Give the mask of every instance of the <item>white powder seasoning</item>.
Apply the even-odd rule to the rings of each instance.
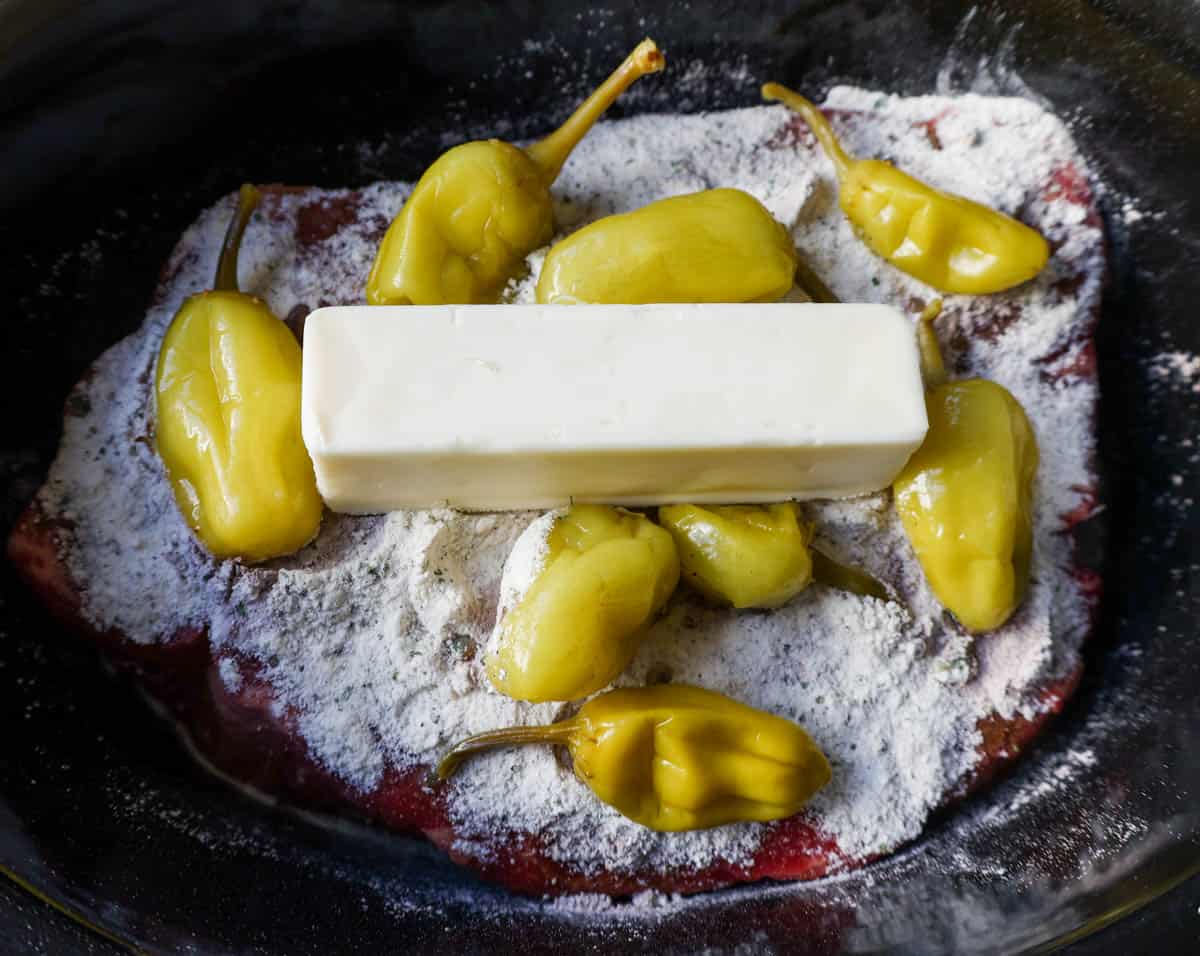
[[[1020,216],[1040,227],[1056,248],[1046,273],[1023,288],[984,300],[950,295],[938,327],[955,373],[997,379],[1020,398],[1041,445],[1032,589],[1022,609],[1001,630],[972,641],[948,625],[927,587],[886,495],[806,505],[828,550],[894,584],[908,606],[862,598],[814,586],[782,610],[741,613],[705,607],[681,589],[619,684],[642,684],[650,674],[702,685],[803,723],[835,766],[833,781],[811,804],[811,820],[852,858],[884,852],[918,835],[928,815],[977,762],[980,718],[1034,712],[1036,690],[1075,667],[1087,624],[1087,604],[1070,576],[1071,551],[1060,521],[1089,487],[1095,388],[1081,368],[1104,270],[1100,226],[1047,186],[1061,167],[1085,168],[1062,124],[1032,103],[1004,98],[900,98],[839,87],[829,99],[848,150],[893,160],[917,176]],[[182,626],[207,625],[219,656],[254,660],[298,725],[314,756],[357,788],[370,789],[389,765],[429,764],[456,739],[493,727],[556,720],[569,706],[517,704],[492,690],[482,670],[482,653],[494,625],[505,561],[520,538],[505,590],[511,602],[536,566],[549,519],[531,514],[473,515],[437,510],[361,518],[327,514],[318,540],[296,556],[253,568],[211,561],[186,531],[150,442],[153,363],[166,325],[186,295],[207,287],[232,203],[228,198],[203,214],[184,236],[142,330],[107,352],[80,393],[85,415],[69,418],[62,447],[41,500],[46,510],[75,520],[74,544],[66,556],[91,622],[140,642],[160,641]],[[718,185],[745,188],[792,228],[798,247],[843,301],[895,303],[915,315],[934,292],[870,255],[839,213],[832,167],[783,107],[764,107],[703,115],[641,117],[600,125],[579,145],[554,190],[564,234],[607,213],[631,210],[656,199]],[[586,872],[703,866],[716,860],[750,861],[766,829],[755,823],[680,834],[654,834],[599,803],[550,747],[498,751],[469,761],[450,788],[449,808],[463,854],[486,857],[506,834],[536,833],[550,855]],[[381,231],[403,202],[409,186],[383,182],[357,194],[314,191],[273,197],[248,229],[241,268],[243,287],[264,297],[281,317],[299,305],[358,303]],[[357,202],[353,221],[324,238],[300,242],[296,218],[317,199],[326,204]],[[505,295],[509,301],[530,301],[543,249]],[[240,671],[226,663],[219,672],[235,688]]]

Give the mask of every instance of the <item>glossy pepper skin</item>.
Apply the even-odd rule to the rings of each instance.
[[[524,150],[501,140],[467,142],[446,152],[426,170],[388,230],[379,249],[366,286],[367,303],[375,305],[424,305],[485,303],[495,301],[507,281],[517,275],[529,253],[550,241],[554,228],[551,186],[573,148],[617,97],[641,76],[662,70],[665,60],[652,40],[640,43],[619,67],[555,132]]]
[[[577,776],[601,799],[635,822],[657,831],[698,830],[740,821],[770,821],[794,815],[831,777],[830,764],[806,732],[797,724],[740,703],[715,692],[684,684],[612,690],[587,702],[573,718],[548,726],[515,728],[482,734],[457,744],[442,761],[438,775],[446,779],[471,754],[490,747],[529,743],[561,744],[569,750]]]
[[[660,200],[632,212],[605,217],[583,228],[553,246],[545,259],[536,289],[537,301],[544,304],[631,304],[685,302],[774,302],[790,291],[798,262],[788,231],[753,197],[739,189],[713,189]]]
[[[929,420],[928,436],[894,483],[895,505],[934,594],[970,632],[984,632],[1001,626],[1021,603],[1028,585],[1032,551],[1033,489],[1040,455],[1034,432],[1020,403],[1002,386],[982,378],[945,383],[929,316],[922,324],[922,346],[930,387],[926,397]]]
[[[658,509],[658,522],[672,534],[678,548],[683,579],[711,600],[740,609],[780,607],[815,582],[841,590],[886,601],[892,599],[884,585],[865,571],[841,564],[812,545],[813,527],[803,520],[799,506],[793,502],[766,505],[702,506],[687,504],[664,506]]]
[[[714,600],[740,609],[781,607],[806,588],[812,580],[813,563],[809,548],[812,531],[802,520],[795,502],[766,505],[701,506],[686,504],[659,507],[658,522],[671,533],[678,549],[683,578],[698,591]]]
[[[764,99],[781,102],[802,116],[834,164],[839,184],[839,203],[845,215],[870,250],[916,278],[946,293],[993,294],[1023,283],[1038,274],[1048,261],[1049,245],[1037,231],[989,207],[929,186],[884,161],[856,159],[846,154],[823,113],[810,101],[777,83],[767,83],[762,89]]]
[[[603,505],[574,505],[556,520],[549,536],[543,567],[520,601],[501,618],[485,667],[490,679],[499,692],[524,701],[562,701],[582,698],[606,686],[622,672],[633,657],[647,628],[679,583],[679,562],[671,536],[642,515]]]
[[[323,509],[311,463],[300,434],[301,350],[290,330],[257,298],[237,291],[237,255],[244,228],[259,200],[257,190],[245,185],[219,261],[215,290],[190,296],[173,319],[161,345],[156,374],[156,447],[165,466],[180,511],[213,556],[255,562],[297,551],[317,534]]]

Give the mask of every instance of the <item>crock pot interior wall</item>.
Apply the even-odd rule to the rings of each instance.
[[[1193,181],[1200,159],[1200,12],[1191,4],[1052,0],[976,5],[888,0],[651,4],[310,2],[9,2],[0,6],[0,301],[6,302],[3,395],[4,533],[46,472],[58,438],[62,398],[93,357],[138,323],[162,262],[195,213],[244,180],[345,185],[416,176],[447,139],[497,132],[515,138],[544,130],[643,33],[667,49],[671,71],[659,82],[640,84],[614,112],[710,109],[756,103],[758,82],[773,77],[818,93],[835,80],[918,94],[942,87],[1036,94],[1077,123],[1077,135],[1104,181],[1115,272],[1099,334],[1102,388],[1101,461],[1108,512],[1088,526],[1079,544],[1101,566],[1107,591],[1083,689],[1067,714],[1007,781],[941,821],[914,847],[859,874],[812,886],[753,887],[702,897],[679,908],[580,917],[484,886],[423,843],[350,825],[331,827],[262,806],[202,772],[127,685],[109,682],[94,655],[60,633],[4,566],[0,656],[0,865],[101,924],[156,948],[302,953],[409,945],[427,952],[571,946],[675,952],[756,942],[792,951],[1010,952],[1074,934],[1182,879],[1200,863],[1200,755],[1190,743],[1200,725],[1196,511],[1195,415],[1200,396],[1160,387],[1148,359],[1165,350],[1200,351],[1200,213]],[[1066,754],[1092,750],[1097,763],[1069,792],[1038,790]],[[1127,196],[1151,214],[1135,222],[1116,214]],[[988,809],[1015,804],[1019,811],[989,817]]]

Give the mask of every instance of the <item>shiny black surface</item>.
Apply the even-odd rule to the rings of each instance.
[[[1022,952],[1070,938],[1165,891],[1200,866],[1200,657],[1197,653],[1197,466],[1192,460],[1198,395],[1159,382],[1148,361],[1163,350],[1200,351],[1200,210],[1194,178],[1200,162],[1200,16],[1190,4],[1050,0],[992,4],[819,0],[661,5],[556,3],[218,2],[32,3],[0,5],[0,298],[6,304],[0,385],[5,533],[45,472],[58,438],[61,398],[98,351],[136,326],[167,252],[198,210],[245,180],[348,185],[417,175],[446,133],[518,136],[543,130],[642,33],[653,34],[671,58],[666,78],[638,86],[621,111],[691,110],[750,104],[767,76],[818,92],[835,79],[918,93],[943,83],[996,91],[1032,90],[1066,116],[1085,115],[1076,133],[1109,191],[1104,198],[1115,269],[1099,335],[1102,386],[1101,459],[1108,513],[1082,536],[1086,554],[1102,557],[1107,594],[1080,696],[1009,780],[934,825],[917,845],[859,874],[813,886],[740,888],[659,912],[631,906],[600,916],[575,915],[487,887],[421,843],[361,828],[327,826],[261,805],[201,771],[126,684],[110,681],[93,653],[59,632],[3,566],[0,630],[0,865],[82,915],[154,951],[297,953],[392,949],[449,952],[520,949],[691,952],[702,946],[806,952]],[[1095,765],[1063,789],[1040,786],[1090,751]],[[1086,953],[1129,950],[1129,935],[1087,943]],[[693,61],[710,65],[707,79],[672,84]],[[1187,952],[1189,923],[1180,918],[1170,946]],[[1128,196],[1150,214],[1135,222],[1121,212]],[[1196,911],[1192,885],[1169,896]]]

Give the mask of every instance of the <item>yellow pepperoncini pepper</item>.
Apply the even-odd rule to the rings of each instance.
[[[658,520],[674,537],[679,553],[682,576],[694,588],[711,599],[738,609],[780,607],[815,582],[857,594],[890,601],[885,586],[866,572],[839,563],[812,545],[813,526],[803,521],[798,504],[792,502],[764,505],[701,506],[682,504],[659,507]]]
[[[318,531],[323,509],[312,465],[301,437],[301,350],[291,331],[257,298],[237,291],[237,258],[244,229],[260,199],[257,189],[244,185],[220,255],[214,290],[190,296],[178,311],[164,337],[157,364],[155,439],[181,513],[206,547],[218,558],[240,558],[252,563],[293,552],[311,540]]]
[[[543,567],[517,605],[502,616],[486,667],[490,679],[498,691],[516,699],[535,701],[578,699],[603,688],[622,672],[636,652],[645,630],[675,589],[679,578],[679,561],[672,537],[644,516],[604,505],[575,505],[557,518],[549,535]]]
[[[941,356],[931,324],[937,307],[924,315],[919,327],[927,381],[928,436],[893,484],[897,510],[934,594],[970,632],[993,630],[1005,622],[1022,601],[1028,585],[1032,551],[1033,489],[1039,457],[1035,434],[1021,405],[1003,386],[983,379],[945,382]]]
[[[812,529],[800,520],[797,506],[792,502],[762,506],[750,505],[709,506],[682,504],[659,507],[658,520],[671,534],[678,548],[683,578],[704,595],[737,608],[776,608],[786,603],[807,587],[812,579],[812,559],[809,549]]]
[[[684,684],[612,690],[587,702],[573,718],[547,726],[514,728],[484,733],[461,742],[448,753],[439,766],[439,776],[447,779],[470,754],[492,747],[528,743],[560,744],[568,748],[577,775],[599,798],[633,821],[658,832],[702,829],[739,821],[771,821],[796,814],[831,777],[831,765],[807,733],[798,724],[740,703],[715,692]]]
[[[839,184],[839,206],[870,250],[921,281],[945,292],[968,294],[998,293],[1037,276],[1048,260],[1049,246],[1039,232],[1000,212],[960,196],[946,193],[915,179],[889,163],[872,159],[856,159],[846,154],[823,113],[806,98],[776,83],[768,83],[761,89],[765,99],[781,102],[802,116],[834,164]]]
[[[779,300],[791,289],[797,264],[796,251],[787,232],[755,198],[740,190],[723,188],[663,199],[628,213],[605,217],[575,232],[551,248],[543,264],[536,291],[539,304],[631,304],[679,302],[770,302]]]
[[[641,76],[662,70],[665,60],[655,44],[648,39],[639,44],[611,76],[555,132],[524,150],[497,139],[469,142],[448,150],[426,170],[384,237],[367,282],[366,297],[371,305],[423,305],[494,302],[506,282],[517,274],[527,254],[548,242],[554,233],[553,203],[549,190],[573,148],[617,97]]]

